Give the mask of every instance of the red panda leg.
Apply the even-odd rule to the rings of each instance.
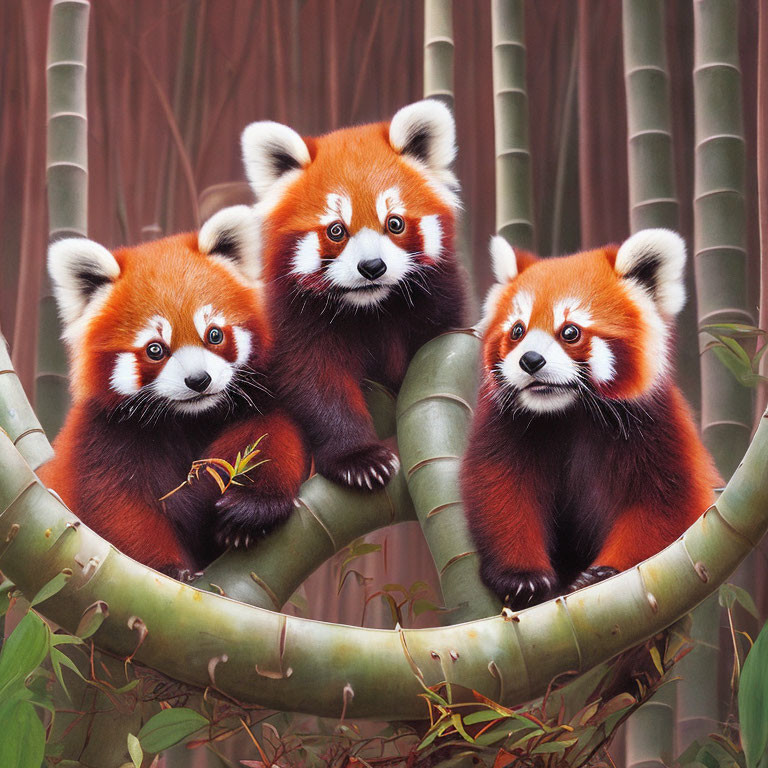
[[[464,464],[462,481],[468,523],[478,548],[481,560],[480,574],[483,581],[498,597],[513,609],[519,610],[550,598],[556,593],[558,582],[548,554],[545,515],[537,501],[535,492],[527,492],[518,478],[510,478],[506,468],[489,467],[487,461],[480,461],[477,465],[470,459]]]
[[[260,415],[227,428],[207,450],[208,456],[234,462],[238,452],[244,455],[246,447],[261,438],[255,462],[266,461],[238,480],[241,485],[230,485],[216,502],[216,538],[224,546],[246,547],[286,520],[290,513],[301,483],[309,472],[309,459],[301,434],[293,421],[283,411],[275,411],[265,417]]]
[[[386,485],[399,467],[398,457],[377,439],[359,381],[346,371],[328,365],[308,377],[305,373],[300,383],[286,393],[286,398],[306,429],[313,449],[317,471],[329,480],[364,491],[375,490]]]

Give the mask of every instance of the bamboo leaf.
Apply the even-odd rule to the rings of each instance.
[[[755,618],[759,619],[759,612],[753,598],[746,590],[731,583],[725,583],[719,588],[718,599],[721,606],[731,608],[736,603],[740,604],[743,608]]]
[[[768,331],[759,328],[755,326],[741,323],[717,323],[715,324],[705,324],[699,327],[700,332],[705,332],[713,335],[721,335],[726,334],[739,337],[752,337],[768,335]]]
[[[748,768],[756,768],[767,753],[768,738],[768,623],[763,628],[746,658],[741,675],[738,694],[738,705],[742,742]]]
[[[77,628],[75,634],[82,639],[86,639],[94,634],[101,626],[104,621],[109,615],[109,609],[106,602],[99,600],[88,607],[83,613]]]
[[[139,731],[138,738],[143,749],[151,754],[154,754],[178,744],[204,727],[208,725],[208,720],[197,712],[188,708],[172,708],[163,710],[152,717]]]
[[[127,746],[134,768],[140,768],[143,760],[143,751],[139,739],[134,735],[129,733],[127,736]]]
[[[3,725],[0,741],[0,765],[4,768],[40,768],[45,752],[45,730],[32,704],[26,700],[13,697],[0,704],[0,721]]]
[[[72,575],[72,570],[68,568],[63,570],[59,573],[45,585],[37,593],[30,603],[31,608],[45,601],[63,589]]]
[[[0,701],[25,680],[43,661],[48,651],[48,627],[34,612],[28,612],[22,619],[0,649]]]
[[[564,740],[557,740],[548,742],[538,745],[531,750],[531,754],[563,754],[567,748],[574,744],[578,741],[577,737],[572,739]]]

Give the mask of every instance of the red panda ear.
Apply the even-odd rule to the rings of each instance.
[[[398,153],[418,161],[435,171],[444,170],[453,162],[456,152],[455,127],[454,119],[449,109],[442,103],[433,99],[426,99],[409,105],[399,110],[390,121],[389,138],[392,148]]]
[[[243,158],[247,176],[254,193],[260,202],[277,182],[282,180],[307,166],[311,161],[309,149],[299,134],[287,126],[271,121],[253,122],[244,129],[241,140]]]
[[[685,302],[684,273],[686,257],[685,241],[676,233],[666,229],[645,229],[633,235],[622,244],[616,255],[614,269],[620,277],[636,284],[648,293],[663,315],[674,316],[681,310]]]
[[[96,242],[83,238],[68,238],[51,243],[48,250],[48,270],[52,283],[54,293],[64,328],[64,338],[73,338],[76,333],[78,322],[83,316],[89,304],[104,287],[109,285],[120,276],[120,266],[112,253]]]
[[[260,236],[259,219],[253,208],[245,205],[240,205],[221,209],[204,223],[198,234],[198,249],[203,254],[224,259],[234,265],[247,278],[252,281],[258,279],[261,265],[260,254]]]
[[[516,277],[518,273],[517,257],[514,249],[504,237],[497,235],[491,238],[489,247],[491,258],[493,273],[497,283],[505,284]]]

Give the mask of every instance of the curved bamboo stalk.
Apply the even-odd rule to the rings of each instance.
[[[529,143],[528,104],[525,76],[524,0],[491,0],[493,52],[494,122],[496,162],[496,231],[514,245],[531,249],[534,243],[531,162]]]
[[[747,309],[744,189],[744,143],[738,44],[738,0],[696,0],[694,7],[694,101],[695,109],[694,264],[699,325],[716,322],[753,322]],[[705,347],[707,337],[701,337],[702,435],[724,479],[731,476],[748,442],[752,424],[751,395]],[[678,735],[682,746],[711,732],[719,720],[717,677],[710,672],[716,668],[719,642],[719,605],[713,597],[695,616],[694,630],[698,645],[683,663],[681,673],[691,678],[691,684],[679,688]],[[752,570],[747,563],[739,578],[750,583]]]
[[[446,333],[426,345],[414,357],[401,388],[397,403],[397,426],[400,457],[414,506],[438,573],[449,620],[454,623],[499,613],[500,603],[479,580],[478,555],[468,530],[460,497],[458,476],[477,393],[479,339],[473,331]]]
[[[389,484],[386,489],[375,494],[366,494],[343,488],[317,475],[302,485],[298,498],[300,504],[285,524],[253,548],[246,551],[230,551],[209,566],[194,585],[252,605],[279,611],[291,595],[319,566],[352,541],[377,529],[416,518],[402,471]]]
[[[53,456],[52,448],[42,429],[38,420],[27,399],[22,386],[14,369],[7,348],[7,342],[0,331],[0,404],[0,429],[4,430],[30,466],[34,469],[38,468]]]
[[[453,0],[424,0],[424,97],[437,99],[444,102],[449,108],[454,109],[454,51],[453,28]]]
[[[90,8],[89,0],[52,0],[50,13],[47,64],[47,100],[48,120],[46,161],[50,239],[87,235],[88,171],[87,137],[86,76],[87,43]],[[35,394],[39,418],[49,437],[56,436],[69,406],[66,353],[60,341],[60,327],[50,286],[46,277],[44,293],[40,300],[37,367]]]
[[[155,668],[179,680],[202,687],[212,683],[228,695],[274,709],[338,717],[344,705],[344,686],[349,685],[356,695],[346,703],[349,718],[408,719],[426,717],[418,675],[430,686],[446,679],[464,685],[511,706],[541,696],[553,678],[567,670],[586,671],[669,626],[715,590],[762,537],[768,525],[768,412],[760,423],[746,455],[719,500],[674,544],[639,566],[597,585],[518,613],[433,629],[379,630],[342,626],[296,618],[245,605],[168,579],[122,555],[82,524],[40,483],[6,434],[0,432],[0,569],[26,594],[33,594],[65,567],[74,571],[65,589],[40,605],[41,612],[71,632],[97,600],[106,603],[109,614],[93,638],[99,648]],[[479,340],[460,351],[464,336],[453,334],[447,337],[454,342],[445,361],[479,353]]]
[[[631,229],[633,233],[648,227],[662,227],[677,230],[679,206],[676,192],[669,95],[669,77],[666,52],[664,0],[623,0],[622,11],[623,53],[627,111],[629,198]],[[634,713],[626,723],[626,768],[638,766],[662,768],[672,762],[675,756],[676,686],[663,686],[654,697]],[[689,336],[694,339],[695,327]]]

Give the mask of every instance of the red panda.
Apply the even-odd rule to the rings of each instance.
[[[221,210],[199,231],[111,251],[88,239],[64,239],[50,246],[48,264],[71,362],[72,407],[54,445],[55,457],[42,468],[41,477],[87,525],[135,560],[172,575],[191,573],[208,563],[227,545],[247,546],[265,530],[286,519],[309,463],[300,432],[267,391],[265,373],[272,345],[271,331],[251,273],[252,260],[246,257],[258,244],[250,209],[244,206]],[[162,497],[184,482],[193,460],[212,457],[229,461],[264,434],[258,459],[269,459],[253,470],[250,479],[221,493],[208,476],[185,486],[161,502]]]
[[[458,207],[457,182],[449,168],[455,154],[455,123],[448,109],[439,102],[427,100],[403,108],[388,122],[342,129],[320,137],[304,139],[289,127],[271,122],[252,123],[244,131],[242,141],[245,169],[258,200],[256,208],[262,224],[262,258],[270,314],[276,334],[274,373],[276,388],[308,435],[318,472],[334,482],[370,491],[385,485],[399,466],[396,454],[377,440],[361,389],[363,378],[374,379],[397,391],[414,351],[432,337],[462,323],[465,297],[464,280],[454,249],[455,214]]]
[[[485,307],[481,390],[461,473],[461,485],[468,523],[478,548],[483,582],[515,610],[594,582],[636,565],[674,541],[713,502],[713,488],[720,480],[700,439],[690,411],[674,380],[670,359],[673,338],[672,319],[684,305],[685,246],[680,236],[666,229],[641,230],[622,244],[542,261],[525,252],[516,253],[501,237],[493,238],[491,250],[497,284],[491,290]]]

